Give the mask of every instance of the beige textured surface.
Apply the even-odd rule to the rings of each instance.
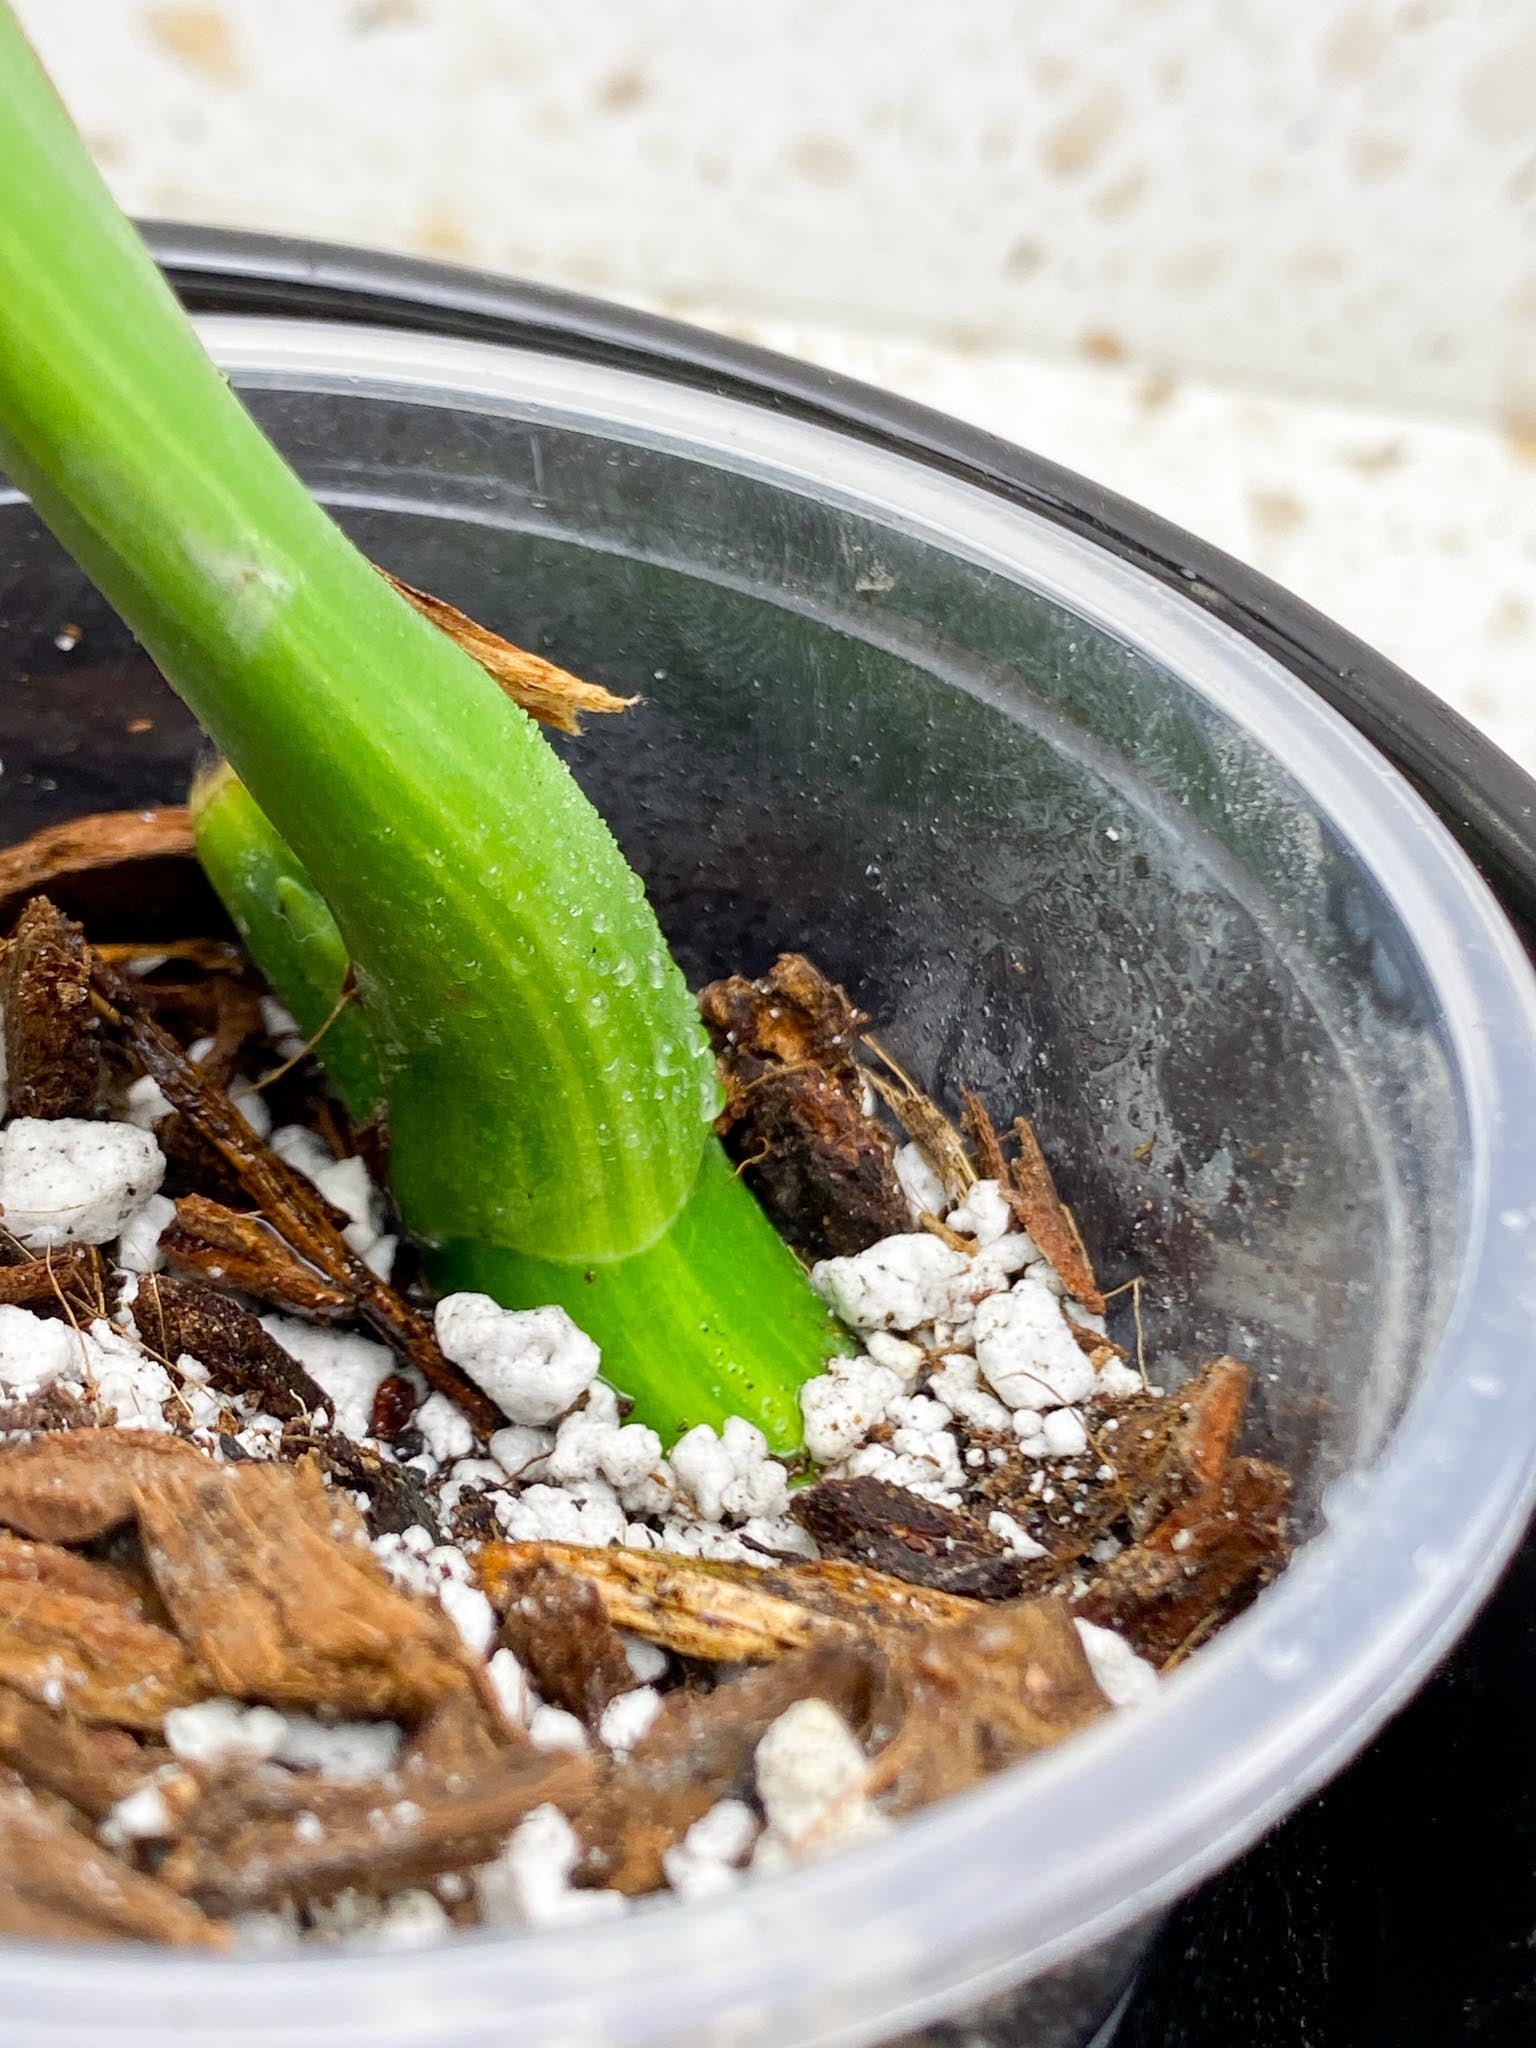
[[[1523,407],[1536,332],[1536,12],[1523,0],[706,0],[20,0],[20,9],[122,197],[135,209],[385,243],[618,290],[693,294],[763,312],[1089,352],[1422,404]]]
[[[1536,765],[1536,7],[1526,0],[917,0],[195,0],[15,0],[119,195],[133,210],[391,246],[545,277],[717,321],[986,425],[1142,501],[1263,568],[1379,647]]]

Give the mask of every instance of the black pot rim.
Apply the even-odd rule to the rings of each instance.
[[[517,345],[665,377],[838,430],[939,467],[1095,541],[1233,626],[1341,713],[1407,777],[1480,868],[1518,924],[1536,923],[1536,780],[1452,708],[1375,650],[1280,586],[1220,550],[1094,482],[988,433],[868,384],[699,327],[553,287],[384,252],[234,230],[151,222],[142,231],[177,293],[192,312],[333,320]]]

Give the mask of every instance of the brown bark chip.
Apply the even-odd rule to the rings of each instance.
[[[329,1708],[343,1714],[413,1719],[467,1679],[456,1634],[440,1610],[412,1600],[394,1586],[369,1549],[363,1525],[351,1503],[325,1490],[316,1468],[251,1462],[221,1467],[199,1460],[196,1469],[177,1466],[145,1477],[134,1500],[148,1566],[176,1629],[224,1693],[287,1707]]]
[[[213,1689],[206,1674],[172,1633],[123,1606],[22,1581],[0,1579],[0,1681],[38,1703],[66,1710],[83,1721],[157,1731],[166,1712],[207,1697]]]
[[[1094,1679],[1067,1606],[1056,1599],[1020,1600],[983,1610],[969,1623],[916,1638],[893,1656],[889,1686],[876,1714],[876,1738],[889,1731],[873,1762],[869,1789],[884,1809],[898,1816],[959,1791],[1074,1734],[1110,1708]]]
[[[598,1593],[610,1622],[679,1655],[728,1664],[765,1663],[819,1643],[866,1640],[959,1624],[981,1613],[978,1601],[926,1589],[842,1559],[760,1567],[661,1552],[547,1543],[487,1544],[476,1563],[492,1603],[501,1606],[520,1572],[542,1562],[583,1578]]]
[[[79,1717],[43,1706],[11,1687],[0,1685],[0,1762],[14,1769],[32,1789],[63,1799],[87,1817],[99,1820],[144,1778],[146,1771],[146,1754],[125,1730],[90,1726]]]
[[[518,706],[539,722],[570,735],[580,735],[582,715],[619,713],[639,700],[619,697],[600,685],[589,683],[502,638],[447,602],[401,581],[386,570],[379,570],[397,593],[476,661]]]
[[[215,1151],[248,1200],[296,1253],[334,1285],[354,1293],[359,1318],[465,1412],[476,1427],[489,1433],[502,1419],[495,1405],[442,1355],[428,1317],[375,1275],[347,1242],[328,1205],[313,1185],[276,1155],[254,1132],[228,1097],[148,1014],[133,988],[96,957],[93,963],[93,985],[117,1018],[134,1053],[174,1107],[194,1127],[200,1142]]]
[[[1020,1117],[1013,1126],[1019,1152],[1011,1167],[1007,1190],[1018,1225],[1030,1235],[1060,1276],[1070,1295],[1093,1313],[1102,1314],[1106,1304],[1072,1212],[1061,1199],[1032,1123]]]
[[[0,1787],[0,1933],[25,1939],[126,1940],[215,1948],[227,1944],[227,1933],[164,1884],[137,1871],[99,1847],[21,1785]]]
[[[1040,1572],[987,1530],[974,1516],[927,1501],[906,1489],[866,1475],[851,1479],[829,1479],[793,1496],[789,1513],[814,1537],[820,1550],[929,1589],[982,1600],[1014,1599],[1037,1583]]]
[[[663,1856],[717,1800],[747,1791],[756,1745],[778,1717],[797,1701],[817,1697],[835,1708],[856,1729],[867,1724],[884,1672],[883,1658],[867,1644],[820,1644],[703,1694],[681,1691],[667,1695],[662,1709],[621,1770],[613,1772],[574,1822],[587,1850],[580,1874],[585,1882],[633,1894],[649,1891],[664,1881]]]
[[[177,1200],[175,1221],[161,1235],[160,1246],[170,1264],[187,1268],[222,1285],[314,1321],[329,1323],[349,1320],[358,1313],[355,1292],[329,1281],[297,1256],[257,1215],[243,1213],[199,1194],[191,1194]]]
[[[265,1411],[283,1420],[302,1417],[329,1406],[327,1397],[301,1364],[264,1330],[256,1317],[227,1296],[197,1283],[156,1275],[141,1276],[133,1303],[133,1320],[144,1341],[158,1357],[173,1361],[190,1353],[207,1368],[211,1385],[219,1391],[251,1395]]]
[[[403,1769],[362,1786],[330,1786],[268,1770],[246,1771],[217,1781],[188,1817],[186,1836],[167,1857],[160,1874],[168,1885],[219,1912],[249,1911],[290,1899],[317,1901],[353,1887],[379,1894],[428,1883],[443,1872],[469,1870],[493,1858],[513,1828],[537,1807],[550,1803],[569,1813],[580,1809],[592,1793],[597,1767],[589,1757],[537,1752],[525,1743],[508,1750],[461,1789],[449,1789]]]
[[[501,1589],[504,1609],[500,1641],[515,1654],[543,1698],[578,1717],[588,1728],[595,1728],[604,1708],[615,1696],[632,1688],[636,1682],[617,1630],[609,1620],[601,1594],[589,1582],[550,1563],[536,1562],[504,1578]]]
[[[38,1542],[0,1529],[0,1583],[32,1584],[51,1590],[122,1607],[147,1616],[144,1584],[132,1571],[122,1566],[91,1558],[49,1542]]]
[[[1161,1668],[1168,1665],[1247,1604],[1282,1567],[1288,1554],[1286,1524],[1291,1489],[1288,1476],[1277,1466],[1255,1459],[1237,1459],[1206,1489],[1171,1512],[1145,1538],[1110,1561],[1074,1605],[1080,1618],[1121,1632],[1142,1655]]]
[[[811,1645],[828,1633],[802,1603],[764,1592],[750,1566],[729,1574],[697,1560],[660,1552],[550,1544],[491,1544],[484,1547],[476,1563],[485,1589],[498,1610],[508,1610],[527,1574],[549,1568],[580,1576],[600,1600],[611,1625],[628,1629],[678,1654],[729,1663],[766,1662]]]
[[[106,1265],[98,1246],[73,1244],[50,1249],[45,1255],[12,1265],[0,1265],[0,1304],[16,1306],[67,1321],[86,1321],[105,1314]]]
[[[854,1054],[864,1019],[841,990],[798,954],[784,954],[767,976],[755,981],[735,975],[703,989],[699,1005],[714,1042],[728,1102],[715,1128],[785,1237],[811,1257],[857,1253],[883,1236],[908,1228],[910,1215],[894,1171],[894,1146],[889,1132],[864,1110],[864,1076]]]
[[[175,1437],[146,1430],[63,1429],[28,1441],[0,1446],[0,1524],[45,1542],[67,1544],[92,1541],[135,1517],[137,1488],[159,1473],[201,1473],[209,1463],[193,1446]]]
[[[98,1105],[102,1084],[101,1024],[92,1007],[88,953],[79,927],[63,917],[45,897],[35,897],[26,906],[5,949],[0,981],[9,1115],[35,1118],[92,1117]]]
[[[104,870],[122,869],[128,888],[148,902],[156,901],[149,883],[169,865],[190,865],[196,853],[189,814],[181,806],[156,809],[94,814],[44,829],[23,841],[0,850],[0,928],[9,924],[27,898],[50,889],[73,902],[72,887],[88,875],[104,880]]]

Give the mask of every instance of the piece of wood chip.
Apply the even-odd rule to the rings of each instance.
[[[503,1419],[494,1403],[443,1356],[429,1318],[373,1273],[348,1242],[319,1191],[257,1136],[231,1100],[148,1014],[136,991],[96,956],[93,960],[93,985],[122,1027],[133,1052],[176,1110],[194,1124],[201,1139],[219,1155],[247,1198],[292,1249],[337,1287],[354,1293],[360,1319],[466,1413],[475,1427],[489,1434]]]
[[[143,1748],[123,1729],[92,1726],[74,1714],[44,1706],[9,1685],[0,1685],[0,1762],[17,1772],[29,1788],[61,1798],[85,1816],[97,1821],[144,1779],[150,1766]]]
[[[429,1492],[420,1471],[380,1455],[378,1451],[334,1429],[313,1430],[304,1424],[288,1425],[283,1432],[284,1456],[313,1458],[335,1485],[366,1496],[365,1520],[370,1536],[424,1528],[435,1543],[442,1540],[436,1492]]]
[[[43,1705],[60,1707],[84,1721],[157,1731],[166,1712],[208,1697],[212,1689],[206,1671],[191,1657],[175,1635],[125,1606],[56,1589],[40,1583],[0,1579],[0,1682]]]
[[[26,903],[0,963],[0,992],[9,1115],[36,1118],[91,1118],[97,1109],[102,1089],[101,1023],[92,1006],[88,955],[79,926],[64,917],[46,897],[38,896]]]
[[[53,1248],[41,1256],[25,1258],[15,1265],[0,1265],[0,1304],[22,1307],[66,1321],[83,1323],[105,1314],[105,1261],[98,1246],[74,1244]]]
[[[25,1536],[56,1544],[89,1543],[135,1518],[137,1488],[157,1471],[202,1471],[209,1463],[194,1446],[175,1436],[142,1430],[64,1428],[30,1441],[0,1445],[0,1523]]]
[[[899,1816],[964,1790],[1001,1769],[1055,1745],[1108,1711],[1109,1703],[1095,1682],[1067,1605],[1057,1599],[1029,1599],[988,1607],[962,1626],[929,1632],[892,1652],[887,1689],[875,1712],[877,1748],[868,1787],[883,1810]]]
[[[1102,1314],[1106,1305],[1073,1214],[1060,1197],[1032,1123],[1021,1116],[1013,1127],[1019,1153],[1011,1166],[1007,1193],[1020,1228],[1027,1232],[1057,1272],[1071,1296],[1095,1314]]]
[[[1039,1561],[1022,1559],[972,1515],[925,1500],[907,1489],[869,1475],[850,1479],[827,1479],[792,1496],[790,1514],[813,1536],[822,1552],[845,1558],[924,1588],[979,1600],[1008,1600],[1034,1588],[1040,1579]]]
[[[506,1610],[526,1571],[545,1564],[576,1573],[599,1593],[608,1620],[678,1654],[727,1663],[767,1662],[832,1635],[849,1633],[843,1625],[823,1620],[802,1604],[763,1591],[761,1587],[699,1569],[699,1561],[662,1552],[532,1543],[494,1543],[484,1546],[476,1562],[482,1584],[499,1612]]]
[[[225,1286],[316,1322],[329,1323],[349,1320],[358,1313],[355,1292],[324,1278],[282,1241],[260,1216],[240,1212],[200,1194],[189,1194],[176,1200],[176,1218],[161,1235],[160,1246],[170,1264],[196,1272]]]
[[[706,1695],[681,1690],[667,1695],[657,1716],[622,1768],[611,1772],[593,1798],[573,1817],[586,1851],[580,1874],[586,1882],[634,1895],[654,1889],[664,1881],[663,1855],[719,1800],[748,1792],[756,1745],[788,1706],[813,1697],[833,1706],[857,1731],[867,1724],[885,1672],[880,1650],[851,1640],[818,1644],[719,1686]]]
[[[173,1363],[187,1353],[206,1366],[210,1384],[219,1391],[253,1396],[263,1410],[283,1420],[304,1418],[330,1405],[327,1397],[305,1368],[266,1332],[256,1317],[227,1295],[194,1282],[155,1274],[139,1276],[132,1307],[135,1328],[155,1356]]]
[[[0,928],[8,927],[27,898],[40,892],[55,892],[101,871],[123,868],[133,874],[133,886],[153,903],[152,872],[136,873],[145,863],[192,862],[196,854],[189,812],[180,806],[94,814],[49,827],[0,851]]]
[[[39,1585],[47,1589],[126,1608],[144,1618],[149,1618],[145,1600],[145,1585],[141,1576],[121,1565],[93,1558],[55,1544],[21,1537],[8,1530],[0,1530],[0,1581]]]
[[[832,1559],[760,1566],[660,1552],[536,1542],[514,1544],[492,1542],[481,1551],[476,1565],[493,1605],[503,1605],[519,1570],[543,1562],[584,1578],[599,1594],[610,1622],[680,1655],[728,1663],[764,1663],[819,1642],[846,1641],[958,1624],[980,1613],[978,1601],[927,1589],[850,1561]]]
[[[411,1599],[394,1585],[369,1548],[362,1521],[350,1501],[326,1490],[314,1466],[248,1462],[220,1467],[200,1458],[194,1468],[179,1464],[146,1474],[135,1490],[135,1508],[148,1567],[177,1632],[225,1693],[281,1706],[326,1709],[342,1714],[412,1719],[468,1680],[457,1633],[439,1608]]]
[[[852,1254],[909,1225],[909,1210],[894,1170],[894,1145],[886,1128],[864,1108],[864,1074],[854,1055],[865,1016],[801,954],[783,954],[764,978],[726,977],[700,990],[699,1005],[714,1045],[727,1100],[715,1129],[788,1242],[811,1258]]]
[[[1163,1669],[1178,1661],[1190,1643],[1200,1640],[1246,1605],[1281,1568],[1288,1557],[1287,1524],[1291,1490],[1289,1478],[1279,1467],[1255,1458],[1231,1459],[1214,1483],[1177,1507],[1138,1542],[1107,1563],[1074,1605],[1081,1618],[1121,1633],[1147,1659]]]
[[[175,1891],[195,1897],[211,1910],[240,1913],[291,1900],[320,1900],[352,1887],[380,1895],[426,1883],[447,1872],[473,1869],[495,1855],[515,1825],[543,1804],[573,1814],[590,1800],[598,1770],[591,1757],[535,1751],[524,1741],[505,1748],[490,1766],[459,1787],[430,1781],[425,1769],[399,1771],[363,1785],[327,1785],[265,1769],[233,1773],[215,1783],[186,1819],[186,1833],[162,1865],[161,1876]]]
[[[863,1043],[879,1059],[880,1067],[865,1068],[865,1078],[896,1119],[908,1139],[915,1143],[942,1183],[950,1204],[958,1204],[979,1177],[959,1133],[948,1117],[874,1037],[866,1034]]]
[[[540,657],[505,640],[447,602],[417,589],[383,569],[379,572],[414,609],[442,631],[485,670],[513,702],[538,721],[566,734],[579,735],[583,715],[617,713],[633,706],[639,699],[619,697],[601,686],[586,682]]]
[[[20,1784],[0,1788],[0,1933],[24,1939],[125,1940],[208,1948],[226,1947],[229,1933],[165,1885],[110,1855]]]
[[[595,1729],[608,1702],[636,1685],[621,1639],[599,1590],[585,1578],[541,1558],[503,1576],[500,1581],[502,1616],[501,1643],[514,1653],[542,1698],[574,1715],[590,1729]]]

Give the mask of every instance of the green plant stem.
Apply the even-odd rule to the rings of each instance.
[[[250,953],[309,1041],[322,1037],[318,1050],[329,1084],[357,1127],[385,1112],[384,1087],[371,1034],[356,1002],[344,1001],[350,969],[345,943],[333,915],[304,869],[228,766],[223,764],[196,779],[190,798],[199,858]]]
[[[133,231],[114,204],[9,11],[0,6],[0,460],[202,721],[330,909],[354,973],[387,1104],[394,1187],[407,1223],[429,1243],[481,1246],[497,1293],[526,1300],[522,1271],[615,1268],[661,1245],[712,1178],[713,1062],[687,990],[636,878],[602,821],[532,725],[472,661],[389,589],[284,463],[219,376]],[[728,1361],[741,1413],[757,1414],[815,1369],[832,1332],[789,1253],[767,1257],[750,1197],[734,1183],[706,1208],[725,1263],[739,1241],[762,1293],[707,1345],[692,1306],[678,1318],[664,1295],[605,1361],[621,1386],[643,1368],[685,1419]],[[781,1324],[805,1336],[792,1368],[775,1333]]]

